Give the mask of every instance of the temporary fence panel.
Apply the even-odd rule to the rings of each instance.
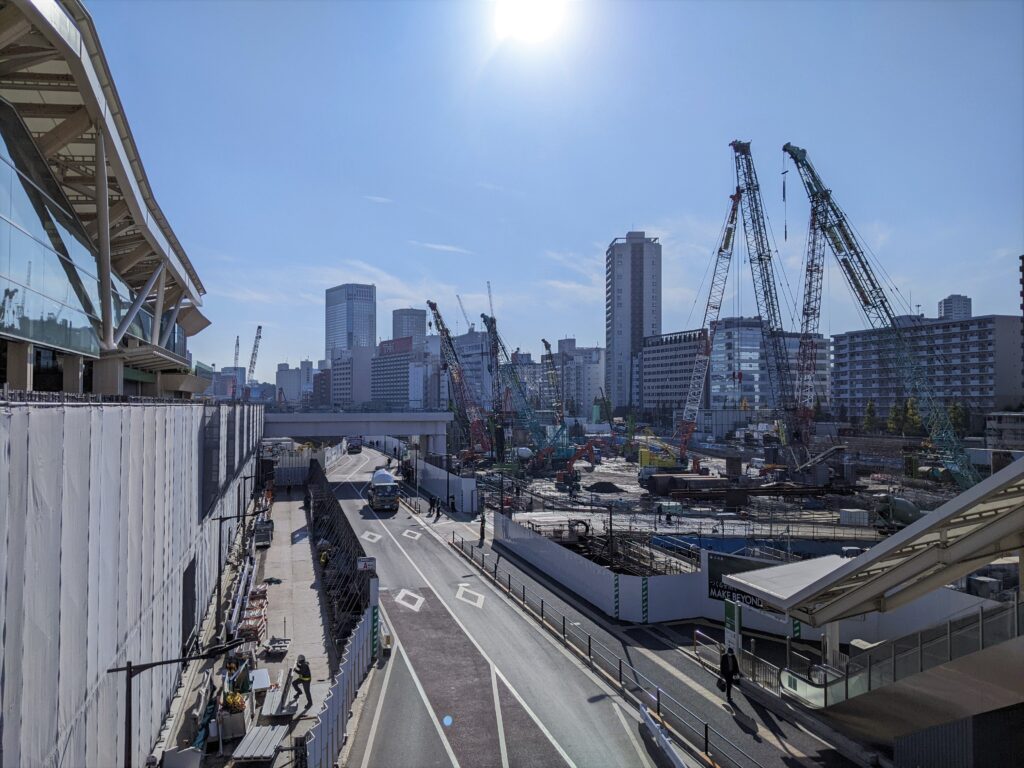
[[[306,749],[309,768],[329,768],[335,765],[346,739],[348,717],[359,687],[368,672],[373,659],[373,634],[372,607],[368,607],[364,612],[357,627],[350,637],[341,666],[332,683],[316,721],[306,736]]]
[[[105,670],[129,660],[139,663],[177,657],[182,649],[182,591],[185,568],[196,558],[196,604],[206,605],[214,584],[216,523],[200,518],[198,461],[203,405],[127,404],[9,404],[0,415],[0,684],[2,751],[5,764],[33,766],[113,765],[123,755],[124,677]],[[144,671],[133,683],[133,752],[140,765],[156,738],[181,669],[172,665]],[[227,482],[215,508],[234,514],[241,474],[252,471],[243,466]],[[257,441],[238,446],[246,466],[252,467]],[[220,406],[251,411],[254,423],[262,423],[258,405]]]

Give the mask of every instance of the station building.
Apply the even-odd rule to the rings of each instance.
[[[125,678],[109,668],[178,658],[210,643],[209,608],[218,575],[218,517],[242,512],[260,481],[256,455],[263,428],[262,406],[247,404],[211,405],[191,397],[209,386],[209,372],[190,362],[187,339],[209,325],[201,310],[204,286],[155,198],[92,20],[79,0],[10,0],[0,5],[0,370],[4,374],[0,419],[0,761],[11,766],[110,766],[124,762],[126,724],[131,723],[131,765],[142,765],[155,747],[184,672],[180,663],[147,670],[132,680],[131,710],[126,708]],[[235,537],[236,520],[223,524],[224,552]]]

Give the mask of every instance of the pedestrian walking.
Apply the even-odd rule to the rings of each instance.
[[[720,660],[720,675],[723,682],[727,701],[732,704],[731,691],[736,677],[740,675],[738,660],[735,655],[733,648],[729,647],[726,653],[722,654]]]
[[[440,519],[441,513],[441,504],[439,498],[435,498],[435,521]]]
[[[450,495],[448,502],[449,509],[453,514],[455,511],[455,499],[454,495]]]
[[[295,678],[292,682],[292,687],[295,691],[291,701],[296,703],[300,695],[304,692],[306,699],[306,709],[311,708],[312,702],[310,689],[311,681],[311,672],[308,663],[303,655],[299,655],[297,661],[293,670]]]

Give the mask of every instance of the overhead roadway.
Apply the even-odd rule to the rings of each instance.
[[[1003,556],[1019,553],[1024,547],[1024,461],[1017,461],[855,558],[825,557],[724,576],[725,582],[814,627],[865,613],[891,611],[933,590],[941,588]]]
[[[196,334],[210,323],[199,310],[206,290],[154,197],[91,18],[79,0],[9,0],[0,7],[0,96],[13,105],[35,138],[36,144],[100,254],[98,270],[104,272],[104,252],[109,251],[109,267],[137,294],[144,293],[142,304],[157,316],[168,310],[189,336]],[[119,346],[118,327],[104,298],[104,327],[100,346],[109,353]],[[149,343],[160,345],[162,334],[155,329]],[[105,180],[106,196],[97,195]],[[101,231],[106,218],[107,232]]]

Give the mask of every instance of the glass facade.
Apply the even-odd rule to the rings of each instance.
[[[65,351],[98,357],[101,325],[97,255],[87,235],[13,107],[0,98],[0,293],[0,334]],[[131,307],[133,294],[124,282],[112,274],[113,321],[115,328]],[[143,309],[137,315],[126,333],[148,341],[153,323],[152,314]],[[184,358],[186,349],[184,332],[177,324],[166,347]]]
[[[339,352],[359,347],[376,347],[376,287],[371,284],[344,284],[326,290],[325,300],[325,358],[330,361]]]

